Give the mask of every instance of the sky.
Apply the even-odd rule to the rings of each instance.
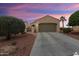
[[[61,16],[64,16],[67,20],[66,22],[65,20],[65,28],[68,22],[68,18],[69,20],[70,15],[76,11],[79,10],[79,4],[77,3],[0,3],[0,16],[13,16],[18,18],[23,19],[23,21],[30,23],[37,19],[38,19],[46,15],[49,15],[54,17],[60,19]],[[60,26],[63,26],[61,24],[60,22]]]

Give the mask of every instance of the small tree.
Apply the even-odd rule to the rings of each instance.
[[[15,17],[9,16],[0,16],[0,36],[6,35],[4,36],[6,36],[8,40],[9,38],[10,40],[11,34],[15,34],[22,33],[25,31],[25,25],[23,21],[22,20]]]
[[[74,12],[69,18],[69,22],[68,25],[71,26],[79,26],[79,11]]]

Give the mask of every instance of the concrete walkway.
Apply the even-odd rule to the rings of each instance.
[[[49,32],[41,32],[43,33],[38,33],[37,36],[36,40],[32,49],[30,56],[71,56],[76,52],[78,52],[79,55],[79,40],[77,40],[68,36],[67,36],[63,34],[54,32],[55,33]]]

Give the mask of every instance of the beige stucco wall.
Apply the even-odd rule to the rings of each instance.
[[[73,26],[73,30],[77,32],[79,32],[79,26]]]
[[[31,24],[25,23],[25,32],[27,32],[27,29],[30,25]]]
[[[25,32],[27,32],[27,28],[26,30],[27,26],[27,23],[25,23]]]

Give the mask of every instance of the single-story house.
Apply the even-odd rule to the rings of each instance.
[[[36,29],[36,32],[59,32],[60,28],[59,28],[59,23],[60,23],[59,19],[53,17],[48,15],[42,17],[42,18],[40,18],[35,21],[31,23],[31,25],[34,25],[32,29],[34,31],[34,29]],[[33,28],[34,28],[34,29]]]

